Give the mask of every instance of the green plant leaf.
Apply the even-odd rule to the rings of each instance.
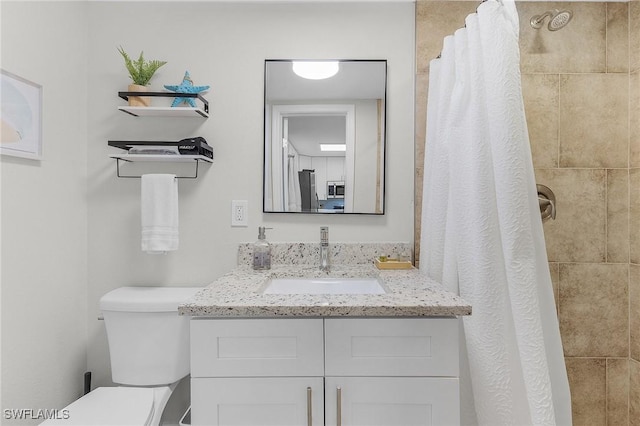
[[[167,63],[166,61],[153,60],[145,61],[143,51],[141,51],[138,60],[132,60],[130,56],[126,53],[121,46],[118,49],[124,60],[126,68],[133,83],[144,86],[148,85],[155,72],[161,67]]]

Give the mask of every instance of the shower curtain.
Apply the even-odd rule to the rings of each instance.
[[[420,269],[472,304],[473,313],[461,322],[461,424],[500,425],[571,425],[570,396],[545,247],[521,92],[518,37],[519,24],[514,2],[489,0],[481,4],[475,13],[466,18],[465,27],[445,38],[441,57],[430,62],[420,264]]]
[[[287,211],[294,212],[300,212],[302,203],[301,199],[300,184],[298,174],[298,170],[300,170],[299,163],[299,156],[297,151],[290,142],[287,151],[287,159],[288,157],[287,166],[288,175],[287,182]]]

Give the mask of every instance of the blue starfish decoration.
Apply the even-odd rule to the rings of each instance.
[[[197,93],[205,91],[211,87],[209,85],[205,86],[194,86],[188,71],[186,71],[181,84],[179,85],[163,85],[168,90],[179,93]],[[183,103],[187,103],[190,106],[196,108],[195,98],[187,97],[175,97],[172,103],[171,107],[176,107]]]

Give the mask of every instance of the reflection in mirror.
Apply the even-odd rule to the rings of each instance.
[[[329,70],[326,75],[300,76],[298,69],[310,69],[313,61],[265,60],[265,126],[263,212],[345,213],[384,214],[385,158],[386,69],[386,60],[316,61]],[[303,62],[303,66],[294,68],[294,62]]]

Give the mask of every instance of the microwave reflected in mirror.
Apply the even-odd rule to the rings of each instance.
[[[327,190],[326,195],[327,199],[344,199],[345,193],[345,185],[344,181],[328,181],[327,184]]]
[[[265,65],[265,107],[263,212],[311,213],[347,213],[384,214],[386,85],[386,60],[358,60],[338,61],[338,69],[333,76],[323,78],[302,77],[293,71],[293,61],[279,60],[266,60]],[[311,60],[308,64],[304,68],[312,68]]]

